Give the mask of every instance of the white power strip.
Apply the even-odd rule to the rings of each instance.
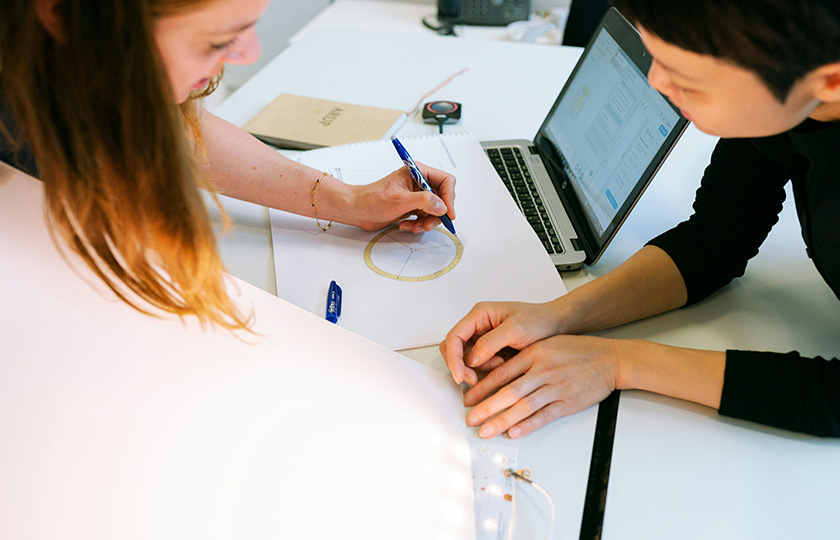
[[[515,478],[505,474],[506,469],[516,469],[519,450],[513,447],[476,442],[471,444],[472,470],[474,489],[474,504],[476,524],[476,540],[510,540],[512,528],[511,524]]]

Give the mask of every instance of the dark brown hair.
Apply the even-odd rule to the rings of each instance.
[[[807,74],[819,67],[840,61],[840,1],[831,0],[612,0],[613,5],[627,18],[662,40],[685,50],[722,59],[756,74],[779,101],[784,102],[793,86]]]

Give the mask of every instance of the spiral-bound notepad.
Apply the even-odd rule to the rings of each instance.
[[[566,290],[545,249],[504,187],[476,138],[466,132],[422,137],[409,137],[400,139],[415,160],[456,175],[456,238],[442,227],[417,235],[389,229],[371,232],[335,223],[326,233],[316,226],[314,219],[271,210],[271,220],[277,288],[280,297],[323,317],[329,283],[334,279],[343,290],[342,316],[337,324],[395,350],[435,344],[442,341],[449,329],[479,301],[498,300],[537,302],[552,300]],[[403,166],[390,141],[383,140],[302,152],[300,162],[327,171],[350,184],[368,184]]]

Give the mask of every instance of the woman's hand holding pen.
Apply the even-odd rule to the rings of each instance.
[[[345,184],[340,179],[327,175],[322,177],[323,171],[309,167],[283,156],[244,131],[210,113],[206,113],[203,118],[204,141],[208,154],[207,171],[217,189],[228,196],[309,217],[317,215],[322,222],[334,221],[374,231],[412,216],[418,217],[400,224],[401,230],[420,233],[436,227],[440,222],[438,216],[445,214],[454,220],[455,177],[443,171],[416,163],[437,195],[422,191],[406,168],[402,167],[381,179],[366,185]]]
[[[354,201],[351,206],[354,210],[354,224],[366,230],[378,230],[396,221],[403,220],[400,224],[400,230],[417,233],[431,230],[440,224],[439,216],[445,214],[454,220],[455,177],[443,171],[417,163],[429,183],[439,196],[418,189],[408,170],[401,168],[381,179],[368,185],[354,186]],[[406,220],[412,215],[416,216],[416,220]]]

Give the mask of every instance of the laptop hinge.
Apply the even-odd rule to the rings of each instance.
[[[575,251],[584,251],[583,246],[582,248],[581,243],[578,238],[571,238],[570,240]]]

